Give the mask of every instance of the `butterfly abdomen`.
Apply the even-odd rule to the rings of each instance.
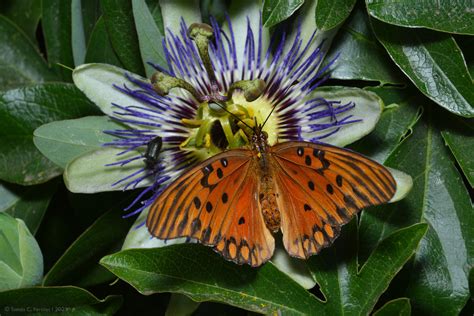
[[[281,220],[280,211],[277,204],[277,197],[273,189],[273,181],[272,177],[267,174],[262,176],[262,185],[260,188],[259,196],[259,200],[264,220],[266,225],[269,230],[275,233],[279,230]]]
[[[267,193],[260,193],[260,203],[265,223],[268,229],[273,232],[277,232],[279,230],[281,221],[280,212],[277,205],[276,200],[276,196],[272,191]]]

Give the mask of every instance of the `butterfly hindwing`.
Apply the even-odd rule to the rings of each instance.
[[[346,223],[362,208],[387,202],[393,197],[396,187],[396,183],[388,170],[380,164],[354,152],[328,145],[316,144],[305,142],[289,142],[278,144],[271,149],[275,167],[274,171],[277,190],[279,195],[279,207],[281,214],[281,227],[284,245],[290,255],[301,258],[307,258],[330,245],[339,233],[341,226]]]
[[[274,240],[264,223],[258,203],[254,193],[258,191],[258,181],[252,156],[252,152],[248,150],[232,150],[213,156],[185,173],[170,185],[152,204],[147,220],[147,227],[152,235],[160,239],[171,239],[181,237],[193,238],[204,244],[212,246],[227,259],[240,264],[246,263],[253,266],[258,266],[270,258],[273,253]]]

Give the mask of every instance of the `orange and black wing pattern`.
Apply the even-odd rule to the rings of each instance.
[[[272,256],[274,248],[274,241],[273,237],[265,225],[256,194],[259,183],[257,175],[255,162],[251,150],[240,149],[224,152],[208,159],[186,172],[165,189],[163,193],[155,200],[150,209],[146,224],[151,234],[160,239],[171,239],[181,237],[187,237],[195,239],[204,244],[212,247],[226,258],[239,264],[248,264],[252,266],[259,266]]]
[[[275,181],[278,194],[278,203],[281,215],[281,226],[284,246],[291,256],[302,258],[308,258],[331,244],[339,234],[340,227],[349,221],[357,212],[363,208],[388,202],[396,192],[396,183],[390,172],[382,165],[362,155],[349,150],[324,144],[317,144],[306,142],[287,142],[275,145],[271,149],[272,162]]]

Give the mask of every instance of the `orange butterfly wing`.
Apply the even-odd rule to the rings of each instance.
[[[272,256],[274,248],[274,241],[273,237],[265,225],[256,194],[258,191],[259,181],[257,177],[256,164],[252,151],[243,149],[227,151],[212,157],[186,172],[170,185],[153,203],[147,218],[147,227],[152,235],[160,239],[171,239],[181,237],[188,237],[193,238],[206,245],[212,246],[227,259],[240,264],[246,263],[252,266],[259,266]]]
[[[338,235],[341,226],[349,221],[362,208],[387,202],[393,197],[396,189],[396,183],[389,171],[378,163],[352,151],[328,145],[305,142],[287,142],[278,144],[271,148],[276,188],[279,197],[278,201],[281,214],[281,226],[284,246],[290,255],[300,258],[307,258],[331,244]]]

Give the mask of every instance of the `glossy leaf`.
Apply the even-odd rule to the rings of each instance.
[[[435,30],[453,33],[474,35],[474,25],[472,22],[474,18],[474,6],[471,0],[464,0],[440,2],[435,0],[414,1],[406,0],[399,1],[379,0],[366,0],[368,12],[374,17],[387,23],[413,28],[424,27]]]
[[[52,197],[57,187],[57,183],[53,181],[39,185],[27,187],[1,182],[0,183],[0,212],[5,212],[16,218],[23,220],[31,233],[35,234],[40,224]]]
[[[0,43],[2,43],[0,50],[0,90],[16,87],[25,84],[48,81],[52,81],[57,79],[56,75],[49,69],[47,64],[39,53],[37,49],[18,27],[6,18],[0,15]]]
[[[48,61],[51,67],[57,71],[65,81],[71,81],[71,70],[63,68],[62,64],[70,68],[74,68],[74,61],[72,44],[71,19],[71,1],[53,0],[42,0],[42,26],[46,44],[47,56]]]
[[[378,207],[362,214],[360,226],[360,257],[365,258],[383,238],[398,228],[422,221],[429,223],[429,229],[422,241],[413,262],[405,269],[398,283],[394,287],[399,289],[394,295],[408,297],[416,314],[435,314],[442,311],[448,314],[458,314],[468,299],[469,295],[467,273],[474,257],[474,222],[472,205],[467,191],[453,163],[453,158],[444,144],[439,131],[438,122],[445,113],[435,115],[430,107],[426,105],[423,117],[413,129],[413,133],[400,144],[391,154],[385,163],[389,166],[400,169],[412,175],[414,180],[413,189],[407,197],[397,204]]]
[[[133,286],[140,292],[144,294],[150,294],[158,292],[169,292],[185,294],[197,302],[210,300],[222,302],[257,312],[268,314],[278,310],[284,314],[307,314],[321,309],[324,304],[277,269],[270,263],[258,269],[238,265],[224,260],[209,248],[201,245],[193,244],[182,244],[162,248],[148,249],[130,249],[102,258],[101,263],[115,274]]]
[[[7,91],[0,94],[0,119],[2,123],[2,129],[0,129],[0,149],[3,153],[0,157],[0,178],[6,181],[26,185],[30,185],[44,182],[61,173],[60,169],[41,154],[33,144],[33,130],[41,125],[52,121],[94,114],[98,112],[94,106],[77,88],[69,84],[52,83],[27,87]]]
[[[43,273],[43,259],[41,251],[36,241],[22,220],[16,219],[5,213],[0,213],[0,292],[6,290],[21,288],[40,284]]]
[[[401,299],[396,299],[388,302],[378,310],[374,313],[374,316],[410,316],[411,314],[411,308],[409,299],[405,298],[399,298]]]
[[[123,65],[129,70],[137,74],[143,74],[144,72],[143,64],[140,57],[140,54],[138,38],[135,28],[131,2],[126,0],[101,0],[101,6],[106,26],[107,31],[113,47]]]
[[[38,25],[39,20],[41,16],[41,1],[21,0],[3,0],[0,6],[0,12],[4,15],[19,27],[28,37],[31,41],[36,42],[36,29]]]
[[[133,218],[123,219],[123,209],[127,204],[122,201],[116,202],[108,208],[111,210],[100,217],[85,231],[76,239],[55,264],[44,278],[43,285],[63,285],[72,284],[76,285],[89,286],[107,281],[112,281],[114,278],[112,274],[99,265],[100,258],[119,249],[127,232],[133,222]],[[96,275],[98,269],[103,270],[101,275]],[[86,285],[83,279],[89,279]],[[94,277],[89,276],[94,273]]]
[[[256,270],[247,266],[239,266],[226,261],[207,247],[194,244],[184,244],[152,249],[130,249],[102,258],[101,263],[119,277],[123,279],[145,295],[163,291],[184,294],[196,301],[214,301],[223,302],[246,309],[266,314],[278,311],[283,314],[328,313],[338,303],[330,299],[324,304],[269,263]],[[412,254],[426,229],[426,225],[421,224],[396,232],[385,240],[361,271],[360,283],[354,287],[369,281],[372,286],[377,289],[376,295],[367,297],[367,293],[360,292],[361,300],[375,302],[395,273]],[[337,264],[319,269],[310,264],[313,273],[338,269]],[[322,288],[324,279],[316,277]],[[379,270],[383,260],[385,269]],[[369,312],[371,306],[364,306]],[[353,277],[358,278],[355,270]]]
[[[263,5],[262,18],[264,26],[269,27],[273,26],[285,20],[291,16],[299,7],[303,5],[304,0],[265,0]]]
[[[108,34],[106,28],[105,23],[103,18],[101,17],[97,22],[93,30],[88,43],[87,50],[85,58],[85,63],[104,63],[114,65],[119,67],[123,67],[123,66],[113,48]]]
[[[122,297],[115,295],[108,296],[104,299],[100,300],[92,294],[84,289],[71,286],[65,286],[63,287],[37,287],[13,290],[0,292],[0,306],[8,307],[9,311],[17,311],[22,312],[23,310],[29,314],[52,315],[64,314],[71,315],[114,315],[120,307],[122,303]]]
[[[71,41],[74,63],[75,66],[77,66],[84,63],[85,59],[86,49],[86,39],[84,29],[82,11],[82,7],[81,0],[71,0]]]
[[[427,229],[427,224],[418,224],[398,230],[387,236],[380,243],[365,263],[359,267],[357,260],[357,221],[353,220],[343,228],[342,233],[334,245],[323,251],[320,255],[310,258],[309,267],[316,279],[327,301],[325,313],[329,315],[343,314],[366,315],[370,313],[380,296],[386,289],[394,277],[415,252],[419,243]]]
[[[137,0],[132,2],[133,14],[139,42],[142,61],[145,66],[145,72],[147,77],[151,77],[157,70],[147,63],[150,62],[163,66],[167,65],[167,62],[163,48],[162,43],[164,36],[160,31],[145,1],[146,0]]]
[[[412,89],[408,89],[384,87],[369,87],[365,89],[375,93],[385,102],[386,106],[374,130],[368,135],[355,143],[350,145],[350,148],[362,153],[379,162],[383,163],[385,160],[401,141],[406,134],[409,133],[418,120],[422,109],[416,98],[416,91]]]
[[[373,19],[372,23],[374,32],[393,60],[421,92],[449,111],[458,115],[469,117],[474,117],[474,86],[461,51],[452,37],[448,35],[441,35],[432,31],[424,30],[412,30],[381,23]]]
[[[472,156],[474,152],[474,123],[472,119],[468,120],[454,119],[450,123],[447,128],[442,131],[442,136],[444,140],[449,147],[470,184],[472,189],[474,186],[474,160]]]
[[[380,81],[382,84],[389,83],[401,83],[406,80],[391,60],[384,49],[377,40],[371,29],[366,11],[361,5],[356,6],[348,20],[342,27],[335,38],[327,56],[326,61],[334,60],[337,56],[337,60],[332,68],[331,73],[331,78],[335,79]]]
[[[324,30],[330,30],[344,22],[350,14],[357,0],[318,0],[316,8],[316,25],[319,29]]]
[[[41,153],[60,167],[65,168],[68,163],[82,154],[102,148],[104,143],[110,142],[115,138],[110,135],[104,133],[104,131],[109,130],[123,129],[124,127],[105,116],[92,116],[78,119],[52,122],[41,126],[34,131],[34,143]]]

